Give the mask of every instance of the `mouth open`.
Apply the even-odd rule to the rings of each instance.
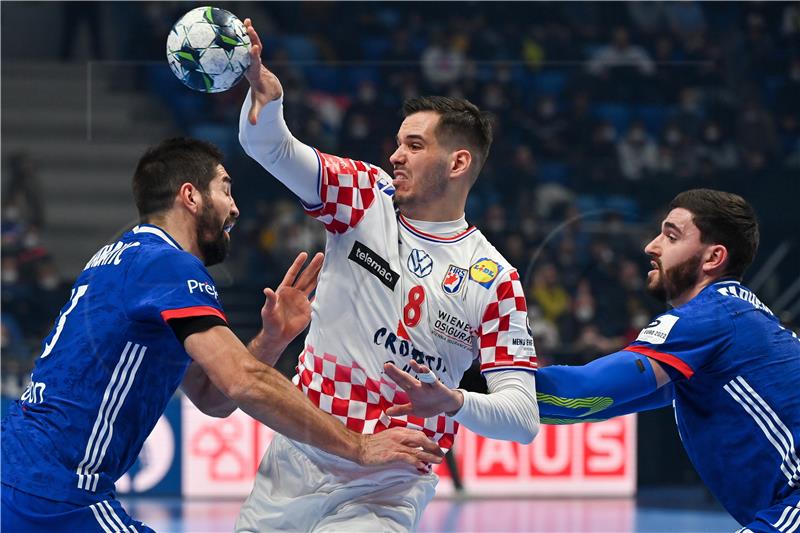
[[[226,233],[230,233],[230,232],[233,228],[235,226],[235,222],[230,222],[223,227],[223,231]]]

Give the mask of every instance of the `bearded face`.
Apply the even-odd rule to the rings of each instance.
[[[700,273],[700,267],[702,260],[702,254],[700,253],[689,258],[683,262],[665,270],[662,265],[660,259],[653,259],[657,264],[657,270],[648,275],[647,290],[651,295],[660,300],[667,302],[674,300],[697,285]]]
[[[213,208],[209,197],[205,199],[197,224],[197,240],[203,259],[205,266],[210,266],[221,263],[227,256],[230,246],[230,239],[227,230],[233,222],[226,219],[220,220],[220,218]]]

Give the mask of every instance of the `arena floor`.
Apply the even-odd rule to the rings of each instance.
[[[426,511],[419,527],[418,532],[504,532],[581,533],[600,532],[629,533],[732,532],[740,527],[726,512],[703,505],[698,506],[688,502],[678,507],[662,507],[657,504],[643,504],[631,499],[435,499]],[[133,517],[143,521],[160,533],[198,533],[231,532],[241,503],[237,501],[190,501],[140,498],[123,501],[125,507]]]

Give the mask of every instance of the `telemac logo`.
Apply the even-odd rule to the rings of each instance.
[[[187,284],[190,294],[192,294],[197,291],[203,294],[207,294],[212,296],[218,300],[218,294],[215,286],[207,282],[194,280],[187,280]]]
[[[382,257],[359,241],[356,241],[347,258],[359,265],[380,280],[384,285],[393,290],[399,278],[399,274],[392,270],[388,262]]]

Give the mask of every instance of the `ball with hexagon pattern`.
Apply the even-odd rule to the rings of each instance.
[[[171,69],[177,78],[186,86],[197,91],[212,93],[221,92],[229,89],[241,80],[250,62],[250,40],[243,24],[235,15],[223,9],[209,6],[192,9],[177,21],[170,32],[167,41],[167,58]]]

